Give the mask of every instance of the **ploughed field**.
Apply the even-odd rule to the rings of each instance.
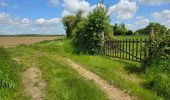
[[[33,37],[0,37],[0,46],[9,47],[11,47],[23,44],[29,44],[27,45],[36,43],[41,42],[47,40],[52,40],[60,38],[57,36],[41,36],[35,37],[31,36]]]

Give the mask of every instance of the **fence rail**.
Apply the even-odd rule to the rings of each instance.
[[[122,39],[120,40],[109,40],[105,41],[104,46],[104,55],[117,58],[121,58],[123,59],[135,61],[139,62],[143,61],[143,60],[147,55],[148,57],[148,51],[145,49],[144,49],[147,45],[149,42],[150,41],[146,39],[142,40],[144,39]]]

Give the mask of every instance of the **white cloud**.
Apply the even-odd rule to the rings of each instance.
[[[145,18],[145,16],[137,16],[136,19],[141,19]]]
[[[54,7],[58,6],[59,2],[59,0],[49,0],[49,4],[53,7]]]
[[[111,14],[113,14],[117,16],[117,19],[121,20],[125,20],[133,18],[137,10],[137,7],[136,2],[127,0],[121,0],[117,3],[119,4],[114,5],[109,8],[109,14],[113,15]]]
[[[38,19],[34,22],[38,25],[39,25],[43,26],[56,24],[61,22],[61,19],[59,18],[54,18],[47,20],[43,18],[39,18],[41,19]]]
[[[47,23],[47,21],[43,18],[39,18],[41,19],[38,19],[35,21],[37,25],[46,25]]]
[[[165,25],[170,28],[170,10],[166,9],[160,12],[155,12],[151,14],[153,15],[151,15],[155,20],[156,21],[160,22],[161,24]]]
[[[5,19],[10,15],[4,12],[0,12],[0,19]]]
[[[134,21],[125,25],[129,28],[127,29],[130,29],[134,31],[138,29],[146,27],[150,22],[150,20],[146,18],[144,17],[146,16],[135,16],[137,17],[132,20]]]
[[[0,7],[4,7],[9,5],[8,4],[4,2],[0,2]]]
[[[84,0],[64,0],[64,5],[63,3],[64,9],[62,15],[65,16],[65,15],[69,15],[73,13],[78,10],[82,10],[86,13],[88,13],[90,10],[90,6],[89,2],[88,2]]]
[[[60,27],[62,26],[61,22],[61,19],[59,18],[55,18],[47,19],[41,18],[36,20],[32,20],[28,18],[22,18],[22,19],[18,17],[16,18],[11,18],[10,15],[4,12],[0,12],[0,34],[38,34],[36,33],[43,34],[64,34],[64,29]]]
[[[170,3],[170,0],[137,0],[140,2],[138,3],[149,5],[158,5]]]
[[[8,14],[4,12],[0,12],[0,24],[5,24],[9,22],[10,21],[9,18],[9,14]]]
[[[56,24],[62,21],[61,20],[60,18],[53,18],[48,21],[50,24]]]
[[[136,25],[145,26],[148,24],[149,24],[150,20],[149,22],[149,19],[144,18],[144,19],[137,20],[135,23]]]
[[[30,20],[28,18],[24,18],[23,20],[22,18],[22,24],[26,24],[29,25],[30,24]]]

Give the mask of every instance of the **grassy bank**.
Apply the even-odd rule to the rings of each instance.
[[[24,100],[28,99],[24,96],[23,91],[23,89],[21,81],[21,77],[19,73],[20,73],[20,66],[17,65],[12,59],[9,51],[3,48],[0,48],[0,100],[5,100],[20,99]]]

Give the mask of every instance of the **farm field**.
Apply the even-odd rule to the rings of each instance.
[[[4,89],[0,91],[0,99],[6,99],[10,100],[13,98],[20,100],[30,100],[36,98],[33,98],[36,93],[32,94],[26,89],[25,89],[27,85],[31,86],[33,89],[33,92],[35,87],[41,91],[36,99],[42,98],[46,100],[87,100],[108,100],[109,98],[107,94],[92,80],[89,80],[81,76],[77,71],[73,69],[65,59],[70,59],[74,61],[79,64],[86,69],[94,73],[104,79],[108,81],[108,83],[127,94],[132,98],[142,100],[158,100],[163,99],[154,93],[144,88],[141,84],[143,80],[138,73],[133,73],[133,67],[139,67],[141,64],[124,60],[114,59],[107,57],[100,56],[80,55],[73,54],[72,51],[73,50],[69,40],[51,40],[29,45],[22,45],[11,48],[4,49],[9,52],[8,53],[15,63],[17,67],[13,67],[18,77],[11,77],[18,82],[13,85],[20,88],[14,89]],[[30,74],[35,74],[35,76],[40,75],[38,74],[36,75],[36,70],[40,70],[41,74],[40,78],[45,81],[44,85],[41,85],[42,81],[36,81],[31,84],[31,82],[22,84],[23,76],[23,72],[25,78],[29,80]],[[35,72],[30,72],[30,70],[33,70],[36,69]],[[10,64],[8,68],[12,67]],[[2,62],[1,65],[5,62]]]
[[[46,36],[39,36],[33,37],[35,36],[30,37],[32,36],[28,37],[21,37],[17,36],[19,37],[15,36],[17,37],[0,37],[0,46],[10,47],[13,46],[25,44],[27,45],[32,44],[43,41],[48,40],[53,40],[58,38],[59,37],[48,36],[44,37]]]

